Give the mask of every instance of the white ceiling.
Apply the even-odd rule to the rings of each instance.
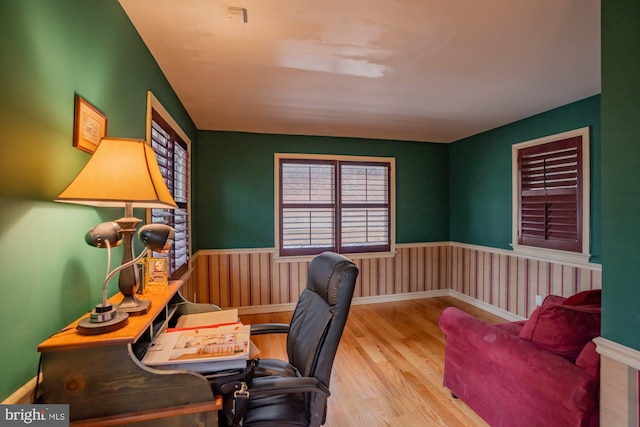
[[[436,142],[450,142],[600,93],[600,0],[175,0],[119,0],[198,128],[202,130],[223,130],[265,133],[354,137]],[[243,23],[242,15],[228,8],[246,8],[248,23]]]

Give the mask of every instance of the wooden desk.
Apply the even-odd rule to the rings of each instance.
[[[217,412],[221,407],[221,399],[213,395],[208,381],[200,374],[188,371],[169,371],[153,369],[143,365],[140,361],[154,337],[181,314],[214,310],[215,306],[189,303],[183,299],[179,292],[182,281],[171,281],[168,286],[147,287],[140,299],[152,300],[149,312],[141,316],[131,316],[127,325],[116,331],[99,335],[81,335],[75,332],[79,319],[41,343],[38,348],[42,356],[42,379],[40,403],[70,403],[70,418],[73,425],[114,425],[123,424],[140,426],[217,425]],[[121,298],[119,294],[109,300],[116,305]]]

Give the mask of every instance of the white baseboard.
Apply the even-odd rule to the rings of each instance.
[[[382,303],[435,297],[442,296],[449,296],[450,294],[449,290],[435,290],[431,291],[426,291],[374,296],[352,298],[352,305],[358,305]],[[288,311],[292,311],[295,309],[296,303],[289,303],[287,304],[280,304],[264,305],[244,307],[237,307],[239,315],[248,314],[258,314]]]
[[[515,321],[526,320],[526,318],[519,316],[495,306],[468,296],[457,291],[453,290],[447,290],[448,294],[453,297],[485,311],[493,314],[503,318],[508,321]]]
[[[380,303],[402,301],[436,297],[449,295],[448,290],[434,290],[430,291],[426,291],[403,293],[384,295],[354,298],[351,305],[359,305]]]

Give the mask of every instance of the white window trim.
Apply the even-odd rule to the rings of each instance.
[[[146,143],[151,145],[152,111],[155,110],[172,128],[180,137],[187,146],[188,156],[188,169],[189,173],[188,180],[188,194],[189,194],[187,206],[188,216],[188,233],[189,237],[187,250],[189,255],[187,262],[187,270],[191,270],[191,264],[193,256],[192,247],[193,236],[192,232],[191,223],[192,214],[191,207],[191,164],[191,140],[151,91],[147,91],[147,97],[146,120]],[[150,210],[148,210],[146,216],[147,223],[150,221]]]
[[[345,254],[350,258],[354,259],[378,257],[378,258],[395,256],[396,234],[396,202],[395,158],[389,157],[352,156],[342,155],[327,155],[296,153],[274,153],[274,205],[275,255],[274,260],[277,262],[293,262],[303,260],[310,260],[314,256],[282,256],[279,251],[280,245],[279,213],[280,187],[280,183],[279,164],[281,159],[301,159],[343,161],[370,162],[384,162],[390,164],[390,193],[389,197],[390,209],[390,248],[389,252],[382,252],[368,253],[366,252]]]
[[[178,134],[187,145],[189,149],[189,162],[191,162],[191,141],[190,139],[177,123],[151,91],[147,91],[146,130],[146,142],[151,145],[151,132],[152,110],[155,110]]]
[[[547,261],[562,262],[577,265],[588,265],[591,256],[589,252],[590,244],[590,160],[589,149],[590,145],[589,134],[589,126],[569,131],[519,143],[512,145],[512,241],[511,245],[516,255]],[[583,227],[582,232],[582,248],[581,253],[528,246],[518,244],[518,236],[521,218],[519,208],[518,151],[525,148],[577,136],[582,136],[582,216]]]

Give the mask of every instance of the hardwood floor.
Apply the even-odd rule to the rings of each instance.
[[[451,297],[436,297],[425,299],[352,306],[333,368],[328,405],[327,427],[431,426],[488,426],[485,422],[462,402],[451,397],[449,392],[442,384],[444,361],[444,336],[436,324],[440,313],[446,306],[456,306],[490,323],[505,322],[500,318]],[[254,340],[261,351],[261,358],[273,357],[286,359],[285,336],[256,336]],[[245,315],[240,318],[244,323],[289,322],[291,311],[266,314]]]

